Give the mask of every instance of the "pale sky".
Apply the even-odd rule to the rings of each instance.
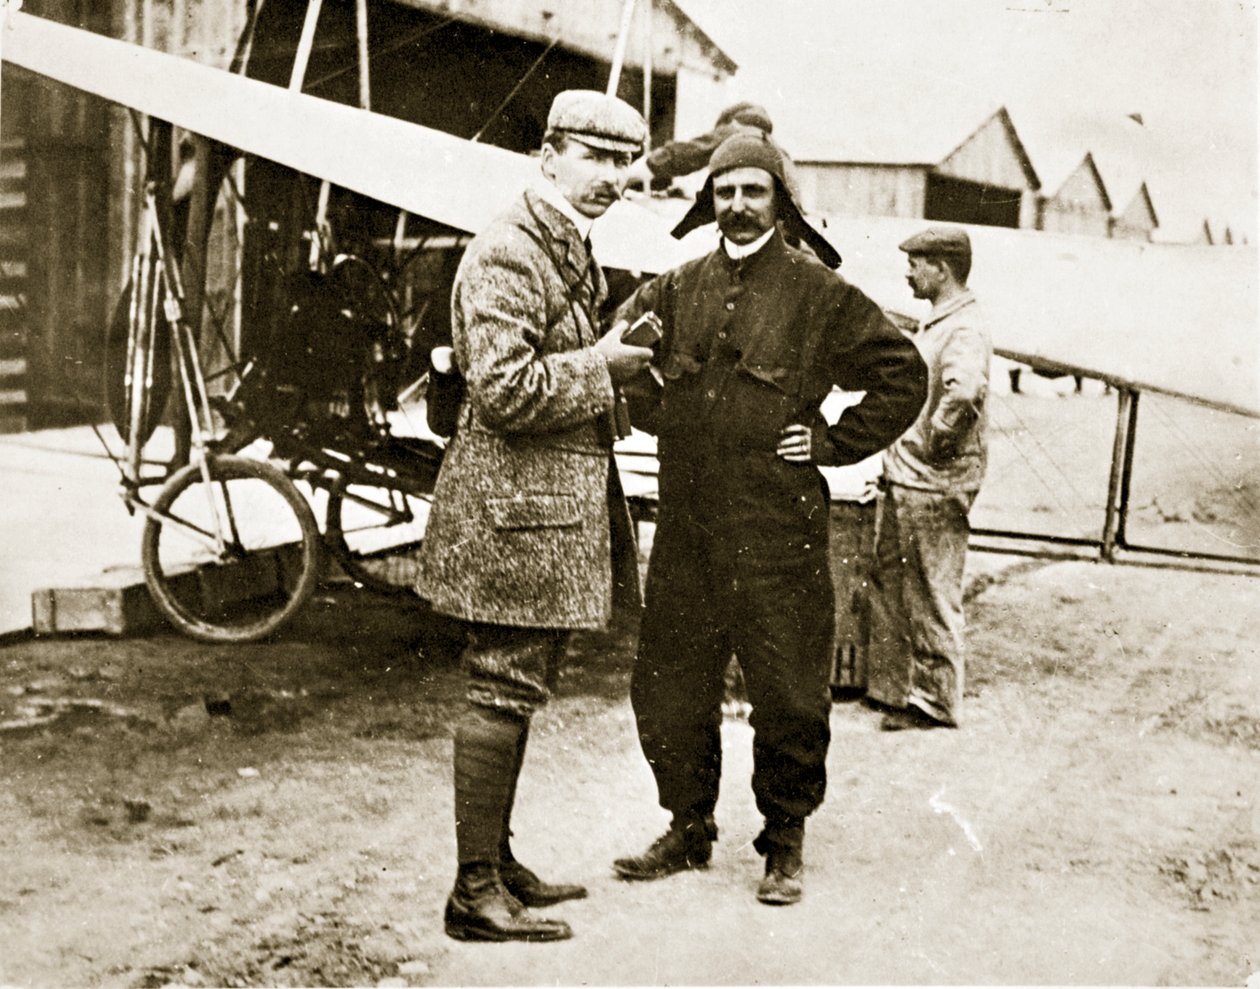
[[[1079,159],[1093,150],[1114,199],[1127,200],[1139,178],[1147,179],[1164,235],[1192,236],[1204,219],[1245,233],[1255,244],[1257,221],[1257,0],[675,0],[740,66],[731,95],[765,104],[789,153],[804,156],[792,146],[825,144],[828,124],[846,104],[886,111],[894,127],[899,109],[911,104],[907,117],[928,112],[958,116],[960,140],[981,122],[985,110],[1007,105],[1037,167],[1045,160],[1043,182],[1061,181],[1057,158]],[[1127,119],[1131,113],[1142,114],[1142,128]]]

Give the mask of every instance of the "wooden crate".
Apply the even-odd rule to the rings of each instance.
[[[835,590],[836,620],[831,680],[832,687],[841,690],[861,691],[865,689],[867,680],[867,578],[873,552],[876,502],[833,501],[830,511],[830,568]]]
[[[32,628],[37,635],[92,631],[116,635],[135,634],[163,624],[164,618],[153,604],[140,566],[112,569],[74,586],[40,589],[32,594]],[[191,569],[177,577],[180,593],[198,593],[210,605],[230,605],[270,594],[278,589],[285,573],[297,566],[287,559],[300,551],[296,545],[287,545],[252,555],[245,560],[226,566],[208,566]]]
[[[151,599],[140,567],[108,571],[75,586],[39,589],[32,594],[32,628],[37,635],[91,631],[117,635],[130,634],[160,625],[162,619]]]

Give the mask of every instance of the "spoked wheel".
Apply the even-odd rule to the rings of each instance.
[[[172,475],[158,494],[143,531],[142,554],[146,582],[157,607],[182,632],[203,642],[226,643],[254,641],[273,632],[294,614],[311,595],[320,576],[321,544],[317,523],[305,498],[283,471],[261,461],[226,455],[209,457],[204,471],[200,463],[189,464]]]
[[[364,258],[352,254],[340,256],[328,272],[328,284],[339,300],[342,313],[358,325],[364,348],[358,359],[358,366],[352,369],[357,380],[355,391],[362,390],[361,400],[369,421],[384,426],[386,413],[396,410],[399,387],[398,377],[407,355],[407,341],[400,336],[398,312],[394,298],[380,271]]]
[[[146,270],[141,273],[139,294],[135,292],[136,278],[128,282],[116,304],[107,327],[103,367],[106,405],[109,414],[123,440],[143,447],[161,420],[172,385],[170,338],[164,326],[158,325],[162,305],[166,297],[164,280],[156,264],[150,260]]]
[[[353,581],[376,592],[390,594],[413,594],[419,567],[419,555],[430,505],[429,497],[380,486],[342,483],[331,487],[327,503],[326,542],[330,552]]]

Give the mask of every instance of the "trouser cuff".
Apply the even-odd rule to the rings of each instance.
[[[754,839],[753,847],[760,855],[765,856],[774,848],[802,850],[803,846],[804,830],[804,820],[775,822],[767,821],[760,834]]]
[[[710,842],[716,841],[718,837],[718,830],[712,814],[708,814],[693,812],[674,813],[671,828],[701,838]]]

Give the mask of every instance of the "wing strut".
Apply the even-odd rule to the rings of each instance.
[[[616,95],[618,88],[634,12],[635,0],[624,0],[618,36],[613,58],[606,94],[612,96]]]
[[[323,0],[308,0],[308,5],[292,69],[288,88],[292,91],[301,92],[313,46],[316,28]]]

